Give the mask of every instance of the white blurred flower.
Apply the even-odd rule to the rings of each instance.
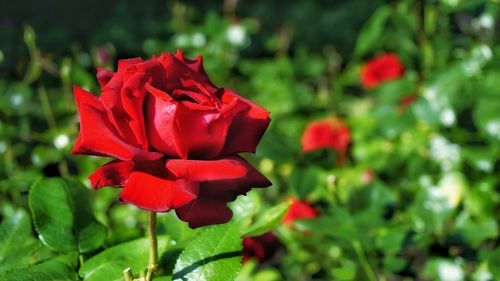
[[[486,132],[490,135],[498,139],[500,139],[500,119],[496,119],[488,122],[485,126]]]
[[[440,164],[443,171],[450,171],[460,160],[460,149],[459,145],[451,143],[445,138],[441,136],[433,136],[430,141],[430,157],[435,161]]]
[[[189,43],[189,39],[187,35],[185,34],[178,34],[174,39],[174,44],[178,47],[184,47],[188,45]]]
[[[6,151],[7,147],[6,143],[2,141],[1,143],[0,141],[0,153],[4,153]]]
[[[53,142],[54,146],[58,149],[62,149],[66,147],[69,143],[69,138],[68,136],[64,134],[60,134],[55,138]]]
[[[206,43],[207,42],[206,37],[203,33],[197,32],[191,36],[191,43],[194,47],[198,48],[203,47]]]
[[[432,187],[428,189],[428,193],[429,199],[425,201],[423,205],[425,209],[431,210],[435,213],[441,213],[445,211],[450,209],[450,207],[447,203],[447,200],[444,193],[439,188],[435,187]]]
[[[41,164],[42,161],[38,154],[32,154],[31,156],[31,160],[33,164],[37,166]]]
[[[488,45],[482,44],[481,45],[473,50],[474,55],[475,55],[482,58],[486,60],[490,60],[493,56],[492,50],[491,49]]]
[[[485,159],[483,159],[476,161],[476,167],[480,170],[486,172],[491,172],[493,168],[493,166],[492,162]]]
[[[10,99],[11,105],[15,107],[18,107],[22,105],[23,101],[23,96],[20,94],[13,94]]]
[[[448,203],[449,207],[453,208],[457,207],[460,202],[462,198],[463,193],[465,184],[460,174],[454,173],[447,173],[440,181],[438,187],[439,190]]]
[[[229,43],[236,46],[241,46],[245,43],[246,39],[247,36],[246,31],[241,25],[237,24],[234,24],[229,26],[226,33],[226,37]]]
[[[438,275],[440,280],[445,281],[461,281],[465,279],[464,273],[461,267],[451,262],[445,261],[439,263],[438,268]]]
[[[452,108],[448,107],[449,108],[445,108],[440,114],[440,120],[443,125],[447,127],[449,127],[455,123],[456,119],[455,113]]]
[[[477,30],[484,29],[489,30],[493,28],[494,26],[494,19],[492,15],[488,13],[483,13],[479,18],[475,19],[472,23],[473,28]]]
[[[460,0],[443,0],[441,1],[449,6],[454,7],[456,7],[460,2]]]

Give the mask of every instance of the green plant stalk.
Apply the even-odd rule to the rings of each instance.
[[[370,265],[364,252],[361,244],[359,240],[354,240],[352,243],[359,260],[364,271],[370,281],[377,281],[377,278],[373,270]]]
[[[156,229],[156,212],[149,212],[148,221],[148,227],[147,231],[149,243],[149,262],[145,279],[147,281],[153,280],[153,276],[156,271],[158,267],[158,243]]]
[[[124,273],[124,280],[127,281],[132,281],[134,280],[132,272],[130,267],[126,269],[125,269],[123,273]]]

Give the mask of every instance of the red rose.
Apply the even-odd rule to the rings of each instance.
[[[340,155],[339,160],[343,162],[348,147],[350,143],[350,132],[346,125],[341,120],[333,118],[314,121],[308,124],[302,136],[302,152],[309,152],[321,149],[331,149],[338,152]]]
[[[386,81],[392,80],[402,76],[404,72],[404,68],[399,59],[397,55],[390,53],[386,53],[388,54],[383,54],[373,59],[368,62],[362,67],[361,74],[361,79],[362,83],[365,88],[373,88]]]
[[[253,237],[245,237],[243,240],[243,263],[253,258],[257,259],[259,262],[263,262],[272,258],[281,245],[279,239],[271,232],[267,232],[259,236]]]
[[[179,50],[175,55],[169,53],[144,61],[139,58],[119,60],[117,72],[99,68],[97,77],[101,85],[102,94],[98,97],[78,87],[74,87],[80,122],[80,132],[72,153],[112,157],[116,159],[95,171],[90,178],[93,187],[112,186],[125,187],[119,195],[121,200],[151,211],[164,212],[174,209],[181,220],[187,221],[191,227],[227,222],[233,214],[226,204],[252,188],[270,186],[270,182],[247,162],[236,154],[240,152],[255,152],[256,146],[270,122],[269,112],[226,88],[219,88],[212,84],[204,71],[201,56],[194,60],[186,59]]]
[[[292,198],[292,203],[282,221],[285,224],[290,224],[294,222],[295,220],[306,219],[311,219],[317,217],[318,213],[316,209],[310,205],[307,201],[300,201],[300,200],[296,198]]]

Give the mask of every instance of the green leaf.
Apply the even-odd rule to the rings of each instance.
[[[96,221],[90,206],[89,192],[81,183],[76,180],[70,179],[50,178],[40,180],[33,185],[29,194],[29,203],[36,229],[42,242],[53,249],[62,252],[66,252],[76,250],[80,252],[88,252],[96,249],[102,245],[106,237],[106,230],[104,226]]]
[[[259,217],[255,223],[251,225],[243,231],[243,236],[249,237],[250,236],[258,236],[267,232],[276,227],[281,221],[287,212],[291,202],[284,202],[280,204],[269,209],[260,217]]]
[[[356,45],[354,54],[357,56],[363,55],[370,50],[373,46],[375,46],[381,35],[383,34],[384,28],[391,14],[391,8],[388,6],[382,6],[375,12],[365,24],[358,38]]]
[[[123,269],[130,267],[135,275],[136,274],[147,267],[149,251],[149,243],[146,238],[142,238],[111,247],[87,260],[79,271],[79,275],[84,278],[85,281],[106,281],[123,280]],[[160,255],[166,251],[170,244],[170,240],[168,236],[158,236],[158,250]]]
[[[32,237],[31,222],[28,214],[23,210],[19,210],[10,215],[5,218],[0,225],[0,273],[17,268],[27,267],[33,260],[32,254],[42,246],[40,242]]]
[[[212,281],[217,281],[234,280],[241,266],[241,258],[242,242],[240,233],[236,223],[228,223],[221,225],[213,226],[209,227],[187,246],[178,259],[174,269],[173,280],[188,280],[193,281],[197,280]]]
[[[259,211],[261,207],[261,200],[258,191],[252,190],[247,193],[246,196],[239,196],[234,202],[230,203],[230,207],[233,212],[233,220],[237,222],[243,226],[248,226],[251,222],[253,218]]]
[[[0,281],[31,281],[35,280],[52,281],[61,281],[78,280],[78,277],[76,273],[74,268],[69,264],[60,259],[57,258],[28,268],[21,269],[23,270],[12,271],[4,275],[0,275]]]
[[[290,185],[294,191],[300,198],[304,198],[313,191],[314,191],[317,184],[320,180],[320,174],[321,170],[313,166],[303,167],[299,167],[294,170],[290,176]],[[319,157],[324,157],[323,155]]]

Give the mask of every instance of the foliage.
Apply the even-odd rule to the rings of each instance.
[[[500,153],[500,45],[498,33],[499,1],[478,0],[404,1],[337,1],[317,4],[301,1],[285,9],[291,20],[265,25],[282,9],[267,2],[243,3],[234,10],[224,5],[224,13],[216,12],[220,7],[208,1],[201,7],[179,2],[167,6],[162,15],[135,27],[123,20],[135,18],[130,6],[74,47],[56,48],[46,43],[53,34],[27,25],[22,32],[7,31],[18,43],[15,49],[0,45],[0,113],[0,280],[121,280],[122,269],[131,266],[135,274],[145,270],[148,246],[143,236],[146,216],[139,209],[117,202],[117,189],[105,188],[96,192],[86,188],[88,175],[105,161],[93,157],[73,156],[70,152],[77,133],[77,114],[70,88],[73,83],[97,90],[96,67],[113,67],[117,57],[130,57],[129,52],[145,57],[180,48],[190,55],[203,54],[207,71],[216,85],[228,85],[272,111],[272,122],[255,155],[246,155],[274,184],[266,190],[253,190],[233,203],[234,221],[228,224],[192,230],[169,213],[160,215],[158,225],[161,262],[157,280],[228,280],[237,275],[237,280],[500,280],[498,240],[500,236],[498,222],[500,203],[498,174]],[[305,126],[316,119],[339,118],[347,124],[351,133],[351,143],[345,162],[338,161],[335,151],[323,150],[306,153],[301,152],[301,137]],[[370,59],[386,52],[396,53],[405,68],[404,76],[369,89],[362,88],[359,69]],[[283,246],[270,261],[258,263],[254,260],[240,265],[241,240],[245,236],[257,236],[270,230],[278,236]],[[318,218],[297,221],[290,225],[280,224],[291,196],[310,201],[319,212]],[[374,10],[352,13],[366,2]],[[352,30],[349,24],[365,22],[362,30]],[[272,10],[263,14],[262,7],[268,7]]]

